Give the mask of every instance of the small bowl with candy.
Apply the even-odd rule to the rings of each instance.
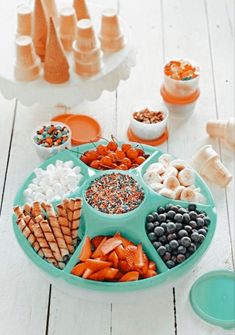
[[[130,124],[130,129],[132,133],[140,139],[148,141],[154,140],[160,138],[164,133],[166,131],[168,115],[168,109],[163,105],[159,105],[152,101],[143,100],[137,103],[133,108],[133,113],[131,117]]]
[[[66,148],[71,148],[71,132],[70,128],[66,125],[62,123],[58,122],[54,122],[52,123],[45,123],[35,129],[32,136],[32,140],[38,154],[41,159],[45,160],[61,151],[62,151]]]

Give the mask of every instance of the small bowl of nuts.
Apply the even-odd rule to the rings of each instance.
[[[168,109],[163,105],[159,105],[152,101],[146,101],[142,100],[134,106],[132,110],[132,114],[130,124],[130,128],[134,135],[141,139],[146,140],[155,140],[161,137],[164,133],[166,131],[168,115]]]

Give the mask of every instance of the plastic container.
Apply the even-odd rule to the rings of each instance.
[[[59,122],[53,122],[53,121],[49,123],[45,123],[40,126],[36,127],[33,132],[32,137],[32,141],[35,147],[37,153],[39,157],[43,160],[45,160],[58,153],[62,151],[67,147],[67,148],[71,148],[71,129],[66,124]],[[35,142],[34,137],[37,131],[38,130],[42,128],[44,126],[49,126],[53,124],[54,125],[59,125],[63,127],[66,127],[69,131],[68,140],[62,144],[58,146],[48,147],[44,147],[40,145],[39,145]]]
[[[163,105],[157,104],[153,101],[148,101],[143,100],[135,104],[132,109],[132,113],[130,121],[130,128],[134,135],[135,135],[139,138],[145,140],[154,140],[159,138],[163,135],[166,130],[168,118],[169,112],[168,114],[168,109]],[[164,116],[164,117],[163,121],[156,123],[152,124],[148,124],[141,122],[138,121],[134,119],[133,114],[136,112],[144,110],[146,108],[147,108],[151,111],[159,111],[163,112]]]
[[[171,200],[161,196],[149,189],[143,180],[143,175],[147,168],[153,161],[157,161],[162,152],[151,147],[143,145],[145,152],[151,155],[145,162],[137,168],[132,170],[117,172],[132,176],[144,190],[145,197],[142,203],[134,210],[125,214],[113,215],[102,213],[89,206],[84,196],[85,191],[90,184],[91,180],[112,171],[98,171],[90,168],[79,159],[79,155],[85,151],[94,149],[94,144],[90,144],[86,144],[72,149],[80,152],[76,154],[66,150],[52,157],[40,166],[44,169],[58,159],[64,161],[71,160],[81,168],[85,181],[76,192],[69,195],[69,198],[79,197],[83,197],[83,206],[80,227],[78,232],[79,236],[82,240],[63,270],[59,270],[41,258],[33,249],[20,230],[16,223],[16,217],[13,215],[13,226],[16,237],[21,247],[28,257],[42,272],[51,282],[55,283],[58,288],[75,296],[89,297],[89,300],[104,302],[110,302],[114,301],[125,302],[129,301],[130,297],[143,299],[145,292],[150,295],[155,292],[158,286],[162,288],[162,284],[167,284],[182,276],[196,264],[209,246],[213,236],[216,226],[216,211],[214,202],[211,194],[208,188],[201,178],[197,174],[196,181],[196,186],[200,187],[207,200],[207,205],[197,204],[198,209],[206,211],[211,220],[206,238],[194,254],[183,263],[170,270],[167,267],[158,254],[149,240],[145,230],[145,221],[148,214],[159,206],[164,206],[170,202],[175,204],[179,204],[184,207],[188,206],[187,202]],[[99,235],[111,235],[118,232],[135,243],[142,243],[144,250],[149,258],[153,260],[157,265],[158,276],[133,282],[120,283],[112,282],[98,282],[84,279],[70,274],[71,270],[77,262],[86,235],[93,237]],[[20,206],[24,205],[25,201],[24,191],[35,176],[33,172],[26,180],[17,193],[14,204]],[[108,144],[104,140],[95,144]]]
[[[200,72],[198,76],[192,79],[183,81],[181,80],[176,80],[164,74],[164,85],[166,90],[168,94],[174,97],[180,98],[184,98],[188,97],[193,94],[198,90],[199,90],[199,86]],[[187,61],[198,69],[198,73],[199,71],[199,67],[192,61],[188,60],[185,61]],[[165,67],[168,62],[164,65],[164,69]],[[176,60],[176,61],[181,59],[173,59]]]

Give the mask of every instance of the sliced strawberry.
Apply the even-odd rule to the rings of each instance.
[[[134,245],[132,242],[122,236],[121,235],[118,231],[114,236],[122,240],[122,243],[124,247],[126,247],[130,245]]]
[[[135,259],[136,255],[137,247],[133,245],[128,245],[125,249],[125,254],[126,260],[128,264],[130,267],[131,268],[135,267],[134,266]]]
[[[149,278],[157,275],[157,272],[153,270],[148,270],[143,276],[143,278]]]
[[[84,242],[83,246],[82,247],[81,252],[79,256],[79,258],[81,261],[85,261],[86,259],[90,258],[92,253],[91,246],[91,242],[89,236],[86,236]]]
[[[92,270],[94,271],[92,272],[96,272],[106,267],[108,267],[112,265],[112,263],[110,262],[105,261],[97,259],[87,259],[85,262],[87,268],[88,268]]]
[[[117,255],[115,251],[113,251],[109,254],[108,259],[111,263],[112,261],[112,265],[114,268],[118,268],[118,264],[119,260]]]
[[[156,264],[152,261],[149,261],[149,264],[148,269],[150,270],[154,270],[155,271],[157,267],[156,268]]]
[[[88,268],[86,268],[85,272],[83,274],[82,278],[87,279],[94,271],[92,269]]]
[[[102,269],[94,273],[89,276],[89,279],[93,280],[102,281],[104,280],[109,268],[105,268],[103,269]]]
[[[112,251],[121,244],[122,244],[122,241],[119,239],[115,237],[111,237],[113,238],[110,238],[102,245],[101,250],[102,254],[105,255],[111,252]]]
[[[131,271],[129,272],[128,272],[122,276],[119,280],[119,282],[135,281],[139,279],[139,273],[136,271]]]
[[[102,240],[103,240],[104,236],[97,236],[95,237],[91,240],[92,244],[96,250],[97,246],[98,247]]]
[[[131,268],[126,260],[120,260],[119,263],[119,271],[123,273],[123,274],[130,271],[131,269]]]
[[[117,255],[120,260],[125,260],[126,258],[125,254],[125,250],[123,246],[124,245],[118,245],[120,246],[116,247],[114,251],[115,251]]]
[[[142,247],[142,244],[138,244],[135,254],[134,261],[134,265],[138,268],[143,268],[145,263],[144,262],[144,255]]]
[[[105,275],[105,280],[113,280],[115,279],[117,274],[118,274],[119,270],[114,268],[108,268]]]
[[[85,263],[81,263],[77,264],[72,270],[71,273],[74,275],[78,276],[82,276],[82,275],[84,272],[86,268],[86,267]]]
[[[100,243],[96,249],[93,253],[91,257],[93,258],[97,258],[101,256],[101,249],[104,243],[106,242],[107,238],[105,235]]]

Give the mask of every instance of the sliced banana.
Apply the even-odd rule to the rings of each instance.
[[[182,191],[186,189],[187,188],[181,185],[179,186],[175,189],[175,199],[180,200],[180,198]]]
[[[175,199],[175,193],[174,191],[167,188],[164,188],[160,190],[159,193],[159,194],[168,198]]]
[[[159,192],[160,190],[164,188],[164,185],[160,183],[151,183],[153,184],[149,184],[149,187],[153,189],[155,192]]]
[[[161,175],[162,179],[164,180],[169,177],[172,176],[177,177],[178,173],[178,170],[174,167],[170,167],[172,166],[168,167],[163,175]]]
[[[163,164],[162,165],[165,167],[168,167],[170,162],[172,161],[173,157],[169,154],[162,154],[159,158],[159,162]]]
[[[173,190],[175,190],[175,188],[177,188],[180,184],[178,180],[175,176],[170,176],[166,178],[165,177],[163,184],[166,188]]]
[[[159,175],[157,171],[155,170],[150,170],[145,173],[143,178],[146,183],[149,184],[157,183],[161,183],[162,179]]]
[[[184,186],[189,186],[194,184],[195,179],[195,175],[192,169],[188,168],[185,168],[179,172],[178,177],[180,184]]]
[[[180,159],[174,159],[176,160],[172,160],[169,165],[174,167],[179,171],[180,171],[187,167],[187,165],[185,161]]]
[[[148,167],[147,171],[156,170],[157,170],[160,175],[163,174],[166,170],[161,163],[157,162],[158,163],[153,163]]]
[[[182,192],[180,196],[180,200],[182,200],[190,202],[198,202],[198,199],[197,192],[194,191],[194,190],[187,188],[185,188]]]

